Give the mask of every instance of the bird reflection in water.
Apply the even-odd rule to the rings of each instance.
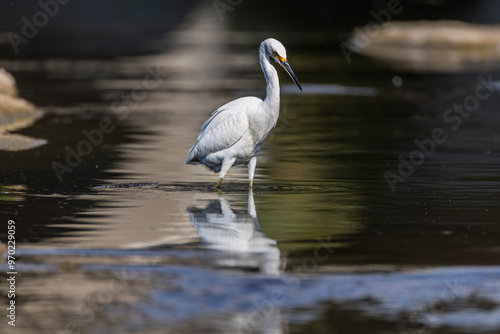
[[[233,210],[229,202],[219,193],[218,200],[211,200],[205,208],[191,207],[186,208],[190,220],[194,225],[204,245],[209,248],[231,253],[230,257],[222,257],[217,263],[224,266],[236,267],[257,268],[263,273],[268,274],[278,274],[280,271],[280,253],[276,241],[267,237],[260,229],[256,212],[253,193],[249,192],[247,210]]]

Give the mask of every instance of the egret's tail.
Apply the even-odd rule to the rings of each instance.
[[[197,165],[201,163],[201,159],[200,159],[196,157],[190,158],[192,157],[188,157],[188,160],[187,158],[186,164],[195,165]]]
[[[189,154],[187,159],[186,164],[196,165],[200,163],[201,163],[201,159],[195,155],[195,146],[197,145],[195,145],[189,150]]]

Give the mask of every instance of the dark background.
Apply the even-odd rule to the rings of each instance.
[[[132,0],[102,2],[97,0],[82,1],[74,0],[62,5],[53,0],[45,0],[54,8],[55,2],[59,6],[57,14],[47,20],[47,24],[40,27],[35,37],[28,43],[20,45],[19,52],[15,53],[9,42],[8,33],[15,33],[21,36],[25,17],[33,24],[33,17],[42,9],[37,2],[8,1],[0,3],[0,58],[19,57],[110,57],[158,52],[165,48],[164,40],[169,31],[176,29],[190,11],[197,0],[144,1]],[[370,13],[373,10],[378,12],[387,8],[387,0],[355,1],[280,1],[242,0],[225,18],[232,29],[250,31],[293,31],[300,32],[331,31],[339,42],[346,39],[354,27],[364,25],[373,19]],[[499,22],[500,2],[491,0],[434,1],[430,0],[400,0],[403,11],[391,20],[450,19],[477,23],[494,24]],[[37,16],[38,20],[43,20],[42,16]],[[215,1],[208,1],[214,5]]]

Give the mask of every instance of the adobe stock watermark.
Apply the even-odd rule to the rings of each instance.
[[[294,267],[291,275],[282,278],[286,286],[282,289],[273,289],[270,294],[269,298],[254,303],[256,309],[247,315],[238,318],[239,325],[237,331],[238,334],[254,333],[260,329],[287,301],[286,295],[292,293],[299,288],[302,280],[309,278],[311,272],[316,271],[319,264],[329,259],[334,254],[335,250],[331,247],[332,241],[330,236],[326,239],[316,238],[318,245],[314,248],[313,255],[303,259],[300,264]]]
[[[451,303],[455,302],[463,293],[460,288],[458,278],[455,277],[453,281],[446,280],[443,282],[445,286],[442,290],[439,297],[435,298],[431,303],[410,314],[408,321],[409,324],[412,328],[411,332],[407,331],[402,331],[398,334],[407,334],[416,333],[421,334],[429,328],[433,316],[444,313]]]
[[[48,23],[50,19],[55,17],[59,13],[61,6],[68,4],[71,0],[39,0],[37,3],[40,8],[40,10],[34,13],[31,20],[25,16],[21,17],[22,26],[19,34],[12,32],[8,33],[7,37],[15,53],[19,54],[19,46],[22,44],[26,44],[32,39],[36,37],[40,29],[44,28]]]
[[[457,131],[462,125],[464,120],[468,119],[471,115],[471,113],[475,112],[479,109],[481,102],[489,98],[496,89],[496,85],[493,81],[492,74],[489,74],[485,79],[482,75],[478,77],[478,83],[473,94],[466,96],[462,103],[457,103],[453,104],[452,108],[448,108],[443,114],[442,119],[448,128],[437,127],[432,130],[429,137],[422,139],[415,139],[414,142],[417,148],[406,157],[402,155],[398,156],[399,163],[397,171],[385,171],[384,178],[392,192],[395,192],[397,183],[402,183],[414,173],[416,169],[424,163],[426,159],[433,155],[438,145],[442,144],[448,140],[448,133]]]
[[[65,173],[72,173],[82,162],[84,157],[89,156],[95,148],[99,147],[103,143],[104,135],[112,133],[117,127],[109,117],[103,117],[100,121],[98,127],[89,130],[85,129],[80,132],[85,139],[81,139],[74,148],[68,145],[65,148],[66,154],[65,159],[65,163],[58,161],[53,161],[51,166],[56,176],[61,183],[64,179],[63,177]],[[161,75],[158,65],[156,68],[149,67],[145,68],[147,73],[140,84],[132,89],[128,94],[121,94],[120,98],[116,99],[111,106],[111,110],[122,120],[127,119],[131,110],[137,107],[139,103],[145,100],[151,91],[159,86],[169,74]]]
[[[120,272],[113,271],[114,279],[110,281],[107,287],[90,295],[78,306],[77,313],[83,319],[66,322],[63,332],[57,332],[57,334],[75,334],[82,333],[87,326],[95,320],[97,313],[102,311],[103,308],[111,303],[115,300],[117,295],[123,294],[130,285],[130,281],[135,279],[138,277],[122,269]]]
[[[243,1],[244,0],[213,0],[212,4],[218,16],[221,21],[224,21],[224,15],[227,11],[232,12],[234,11],[235,7],[239,6]]]
[[[267,147],[271,147],[274,145],[274,141],[275,135],[284,131],[286,127],[290,124],[292,120],[296,118],[296,114],[290,114],[288,111],[288,107],[289,106],[285,105],[280,113],[277,123],[275,127],[271,132],[267,138],[265,142],[265,146]]]
[[[362,28],[356,27],[354,30],[355,33],[353,38],[348,41],[344,41],[340,43],[340,48],[348,64],[352,63],[351,56],[354,52],[364,49],[370,42],[370,40],[379,34],[383,26],[392,20],[394,15],[400,14],[404,9],[399,0],[389,0],[385,9],[379,11],[371,10],[370,14],[374,20],[369,22]]]

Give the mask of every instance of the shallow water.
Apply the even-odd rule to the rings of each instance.
[[[225,30],[220,21],[201,11],[182,29],[168,37],[167,50],[160,55],[108,60],[13,60],[0,63],[15,74],[23,96],[47,111],[44,117],[19,133],[47,140],[47,145],[23,152],[0,152],[1,209],[3,220],[15,219],[18,262],[18,327],[25,333],[191,332],[239,333],[496,333],[500,328],[499,186],[500,178],[498,140],[500,94],[494,90],[467,119],[443,120],[446,110],[474,95],[481,76],[497,81],[500,72],[426,76],[394,72],[366,59],[356,58],[348,66],[334,43],[326,44],[327,34],[311,43],[301,39],[288,43],[290,63],[305,88],[302,95],[282,72],[282,108],[279,123],[263,148],[258,161],[255,190],[248,192],[245,168],[232,168],[219,193],[213,187],[217,176],[201,167],[185,166],[185,159],[203,121],[217,106],[240,96],[265,94],[255,51],[261,36]],[[94,138],[91,154],[67,160],[68,148],[84,150],[85,133],[104,128],[110,131]],[[438,127],[444,129],[447,139],[428,147],[429,154],[412,153],[419,148],[414,140],[427,140]],[[68,165],[69,160],[74,166],[57,177],[53,162]],[[414,159],[416,167],[400,167],[399,155],[406,161]],[[384,177],[389,171],[399,181],[391,184]],[[309,50],[319,50],[311,61]],[[8,327],[2,320],[2,332]]]

